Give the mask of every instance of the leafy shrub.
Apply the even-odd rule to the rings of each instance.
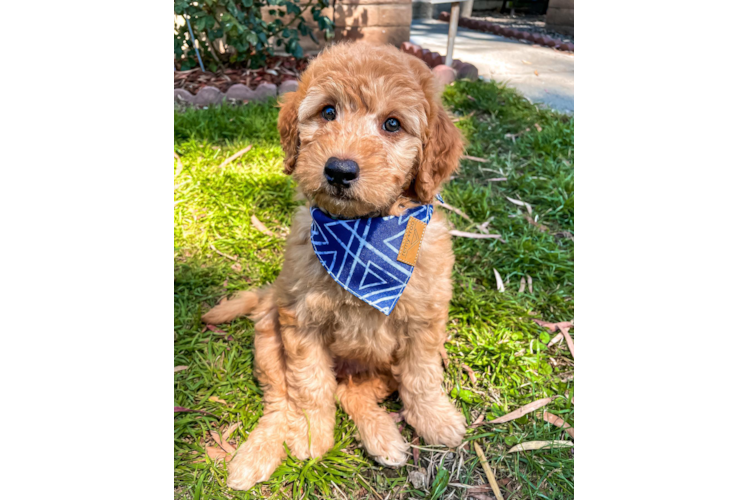
[[[322,14],[322,9],[330,5],[328,0],[174,0],[174,11],[177,16],[188,17],[205,65],[214,70],[223,65],[258,67],[263,65],[267,58],[274,55],[274,48],[282,46],[286,52],[297,58],[303,57],[303,51],[299,43],[299,36],[309,36],[314,42],[319,43],[311,27],[307,25],[303,15],[310,8],[313,19],[328,41],[332,37],[334,26],[331,20]],[[180,26],[175,19],[174,49],[175,57],[182,70],[189,69],[198,65],[186,22]],[[275,17],[270,23],[262,19],[262,7],[269,7],[269,14]],[[219,50],[219,40],[221,40],[225,50]]]

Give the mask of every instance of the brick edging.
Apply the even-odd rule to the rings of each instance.
[[[458,26],[466,28],[491,33],[497,35],[520,40],[526,40],[539,45],[542,45],[564,51],[574,52],[574,44],[560,41],[549,36],[504,27],[497,23],[470,18],[460,17],[458,21]],[[438,19],[445,22],[449,22],[451,16],[449,12],[441,12]]]
[[[298,88],[298,81],[294,80],[286,80],[278,86],[270,83],[262,83],[254,90],[252,90],[244,84],[237,83],[228,88],[226,93],[221,92],[218,88],[211,86],[202,87],[195,95],[184,89],[174,89],[174,101],[201,107],[226,101],[234,102],[263,101],[273,97],[279,96],[287,92],[294,91]]]

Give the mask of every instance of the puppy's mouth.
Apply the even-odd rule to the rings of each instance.
[[[343,201],[352,201],[357,199],[352,193],[350,187],[344,187],[332,185],[329,185],[325,187],[327,193],[331,198]]]
[[[376,216],[379,212],[376,206],[357,197],[354,189],[327,185],[313,193],[309,193],[307,196],[312,205],[320,209],[329,216],[333,218],[348,219],[364,218],[374,216]]]

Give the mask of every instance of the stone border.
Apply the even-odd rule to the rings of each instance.
[[[294,80],[286,80],[278,86],[270,83],[261,83],[255,91],[243,84],[238,83],[231,86],[225,94],[215,87],[211,86],[207,86],[199,90],[196,96],[184,89],[174,89],[174,101],[198,107],[202,107],[227,101],[234,102],[262,101],[294,91],[298,88],[298,81]]]
[[[286,80],[278,86],[270,83],[262,83],[254,90],[241,83],[231,85],[225,94],[215,87],[211,86],[204,87],[195,95],[184,89],[174,89],[174,100],[179,103],[199,107],[219,104],[225,101],[239,103],[237,102],[263,101],[298,89],[298,80]],[[446,85],[457,79],[465,78],[473,80],[478,79],[478,71],[475,66],[458,60],[454,60],[451,68],[444,65],[445,57],[437,53],[408,42],[403,42],[400,47],[402,51],[415,56],[424,61],[432,70],[437,80],[442,85]]]
[[[451,68],[445,65],[446,58],[438,53],[425,49],[418,45],[407,42],[403,42],[399,49],[424,61],[432,70],[440,83],[445,85],[457,79],[461,79],[466,78],[472,80],[478,79],[478,70],[474,65],[454,59]],[[449,77],[450,69],[454,76],[450,79]]]
[[[497,35],[520,40],[526,40],[536,44],[545,46],[559,50],[574,52],[574,44],[560,41],[549,36],[510,28],[506,28],[497,23],[470,18],[460,17],[458,21],[458,26],[466,28],[491,33]],[[438,17],[439,21],[450,22],[450,12],[441,12]]]

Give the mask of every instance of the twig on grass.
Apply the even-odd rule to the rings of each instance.
[[[441,206],[446,209],[451,211],[457,214],[471,223],[474,223],[474,221],[462,211],[446,203],[441,203]]]
[[[254,146],[250,145],[249,146],[243,149],[231,156],[222,163],[220,164],[218,168],[221,169],[229,164],[249,151],[249,150]]]
[[[465,159],[481,163],[487,163],[488,161],[489,160],[482,158],[468,155],[464,155],[463,154],[462,159]]]
[[[455,230],[451,230],[450,233],[451,235],[456,236],[477,239],[497,239],[503,243],[507,242],[501,237],[503,236],[496,234],[488,234],[472,233],[461,231]]]
[[[271,231],[253,214],[251,217],[251,222],[254,227],[261,232],[266,235],[271,237],[275,237],[275,234]]]
[[[489,482],[494,494],[498,500],[503,500],[503,497],[500,491],[494,475],[488,463],[484,453],[477,441],[474,441],[474,448],[479,458],[479,460],[485,472]]]
[[[209,244],[209,247],[218,254],[222,256],[231,260],[236,261],[238,262],[238,258],[235,256],[231,256],[222,252],[217,250],[213,244]]]

